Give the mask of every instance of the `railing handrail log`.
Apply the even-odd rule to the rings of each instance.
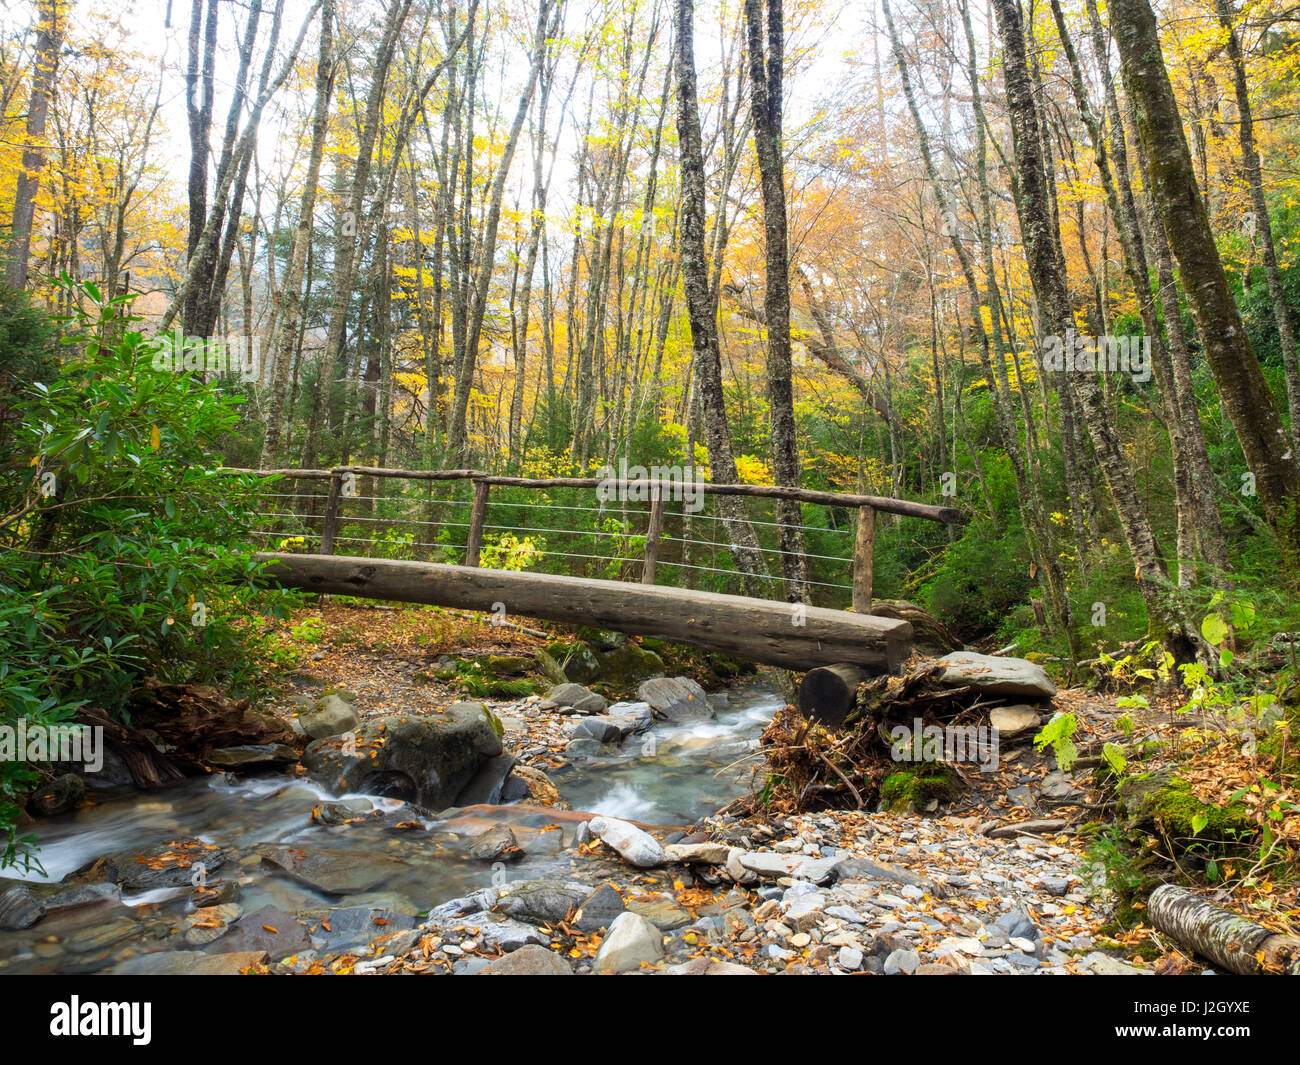
[[[667,498],[671,498],[686,485],[705,494],[793,500],[819,505],[856,508],[870,507],[875,510],[950,524],[964,524],[965,518],[959,509],[894,498],[806,489],[796,487],[740,484],[715,484],[710,482],[669,479],[614,479],[577,477],[530,478],[490,474],[473,470],[401,470],[378,467],[346,466],[327,470],[256,470],[240,468],[224,468],[217,472],[225,473],[314,478],[328,478],[337,474],[350,473],[379,477],[401,477],[426,480],[462,480],[506,487],[544,488],[594,488],[602,486],[619,490],[633,487],[647,489],[657,485],[668,488]]]

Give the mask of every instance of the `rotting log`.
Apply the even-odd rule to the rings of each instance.
[[[1147,914],[1153,928],[1233,974],[1254,975],[1273,973],[1300,975],[1300,939],[1276,933],[1246,918],[1223,909],[1183,888],[1167,884],[1154,889],[1148,901]]]
[[[875,674],[896,673],[912,651],[912,627],[906,622],[850,612],[692,590],[527,572],[515,572],[420,562],[302,554],[262,553],[256,557],[270,563],[262,575],[265,583],[312,592],[493,612],[497,602],[510,614],[658,637],[758,662],[801,671],[839,663],[855,664]]]
[[[845,718],[855,706],[858,687],[871,676],[859,666],[847,663],[836,663],[809,670],[800,681],[798,697],[800,711],[806,719],[817,722],[830,729],[841,729]]]

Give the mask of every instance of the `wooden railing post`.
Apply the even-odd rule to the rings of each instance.
[[[852,610],[859,613],[870,613],[872,598],[876,512],[874,506],[860,506],[855,541],[853,564]]]
[[[664,499],[661,485],[656,483],[652,490],[652,502],[645,546],[642,584],[651,585],[655,584],[655,570],[664,521]]]
[[[474,489],[473,500],[467,544],[465,566],[477,568],[482,545],[483,529],[490,485],[487,481],[475,479],[473,483]]]
[[[343,475],[337,471],[331,471],[328,494],[323,520],[320,553],[326,555],[334,554],[334,546],[339,524]]]

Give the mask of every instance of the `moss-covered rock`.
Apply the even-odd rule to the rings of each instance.
[[[1156,829],[1171,840],[1189,844],[1196,841],[1226,844],[1249,842],[1258,831],[1246,804],[1230,803],[1222,806],[1204,803],[1193,794],[1190,785],[1170,768],[1127,776],[1118,787],[1120,809],[1131,828]]]
[[[904,812],[910,808],[921,809],[932,800],[948,801],[955,795],[957,779],[954,771],[948,766],[937,763],[928,763],[920,767],[898,770],[886,777],[880,787],[880,797],[885,806],[896,812]]]

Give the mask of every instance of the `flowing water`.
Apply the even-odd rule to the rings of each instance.
[[[581,815],[520,805],[472,807],[433,818],[395,800],[368,796],[334,796],[305,779],[276,775],[238,779],[223,775],[190,780],[161,792],[98,798],[97,804],[40,824],[39,857],[45,873],[8,869],[1,876],[45,884],[56,882],[106,855],[144,853],[180,841],[195,840],[222,849],[231,859],[216,875],[240,881],[239,901],[245,914],[267,905],[313,920],[343,907],[366,906],[419,914],[444,901],[501,881],[546,878],[594,882],[617,868],[611,863],[579,856],[568,848]],[[783,701],[773,690],[753,684],[715,698],[720,707],[716,720],[674,726],[660,725],[641,736],[631,736],[617,753],[573,764],[552,776],[573,811],[610,815],[654,825],[689,825],[751,789],[758,735]],[[122,903],[61,911],[22,931],[0,931],[0,972],[87,972],[107,968],[126,955],[161,949],[193,949],[168,932],[193,907],[189,882],[178,886],[123,893]],[[345,873],[382,868],[383,874],[348,894],[268,873],[261,860],[267,844],[326,854]],[[526,856],[507,868],[468,858],[465,842],[486,829],[509,824]],[[310,824],[311,809],[324,801],[346,803],[356,819],[334,827]],[[139,931],[102,950],[94,929],[125,917],[138,919]]]

